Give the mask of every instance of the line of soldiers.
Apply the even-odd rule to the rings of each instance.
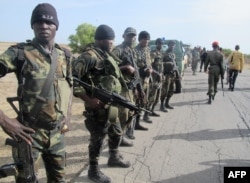
[[[148,46],[150,35],[147,31],[141,31],[138,36],[139,44],[133,49],[133,45],[137,35],[136,29],[129,27],[123,33],[124,42],[113,49],[113,43],[115,36],[114,30],[106,24],[98,26],[94,35],[95,41],[85,47],[80,56],[74,60],[67,49],[61,47],[54,42],[56,33],[59,27],[56,9],[51,4],[41,3],[36,6],[32,12],[30,24],[35,36],[32,40],[9,47],[0,57],[0,77],[4,77],[6,74],[14,72],[17,77],[18,91],[16,99],[19,103],[18,117],[11,119],[0,109],[0,124],[6,133],[18,142],[24,141],[32,148],[32,152],[34,165],[35,176],[29,177],[25,169],[20,169],[16,177],[16,182],[20,183],[33,182],[38,182],[37,176],[39,159],[42,158],[44,163],[48,182],[65,182],[65,151],[64,134],[69,130],[68,125],[70,118],[72,102],[72,94],[84,101],[85,107],[85,125],[90,134],[89,153],[89,161],[88,178],[95,182],[107,183],[111,182],[111,178],[102,173],[98,164],[102,146],[106,136],[108,136],[109,158],[107,164],[111,167],[127,168],[131,166],[129,161],[125,160],[119,151],[119,145],[132,146],[131,142],[126,141],[126,138],[135,139],[134,130],[149,130],[141,125],[140,120],[142,112],[136,113],[125,108],[110,105],[94,97],[92,91],[87,90],[77,81],[72,82],[74,77],[89,84],[123,96],[131,102],[136,104],[140,108],[147,108],[143,115],[143,120],[148,123],[152,123],[150,116],[160,116],[154,110],[160,98],[161,105],[160,110],[167,113],[167,109],[173,109],[169,102],[174,92],[174,82],[178,71],[173,51],[175,44],[172,40],[168,43],[169,47],[165,53],[161,52],[162,39],[156,39],[156,50],[150,50]],[[15,162],[19,162],[20,154],[13,153]]]
[[[73,68],[73,76],[96,86],[100,85],[107,90],[118,93],[138,106],[146,108],[142,118],[147,123],[152,123],[150,116],[161,116],[155,112],[155,108],[160,98],[161,104],[160,110],[167,113],[167,109],[173,109],[169,102],[174,92],[174,83],[177,70],[173,51],[175,44],[172,40],[169,43],[169,47],[166,53],[162,53],[161,47],[163,42],[160,38],[156,40],[156,50],[151,51],[148,45],[150,38],[150,34],[146,31],[140,31],[138,38],[139,43],[133,49],[133,45],[136,39],[137,33],[135,28],[131,27],[126,28],[123,35],[124,41],[112,49],[112,45],[115,35],[113,29],[107,25],[100,25],[97,29],[95,35],[95,43],[87,46],[80,56],[74,61]],[[130,147],[134,144],[126,139],[135,139],[134,130],[149,130],[140,124],[141,112],[136,114],[126,108],[122,107],[107,106],[99,100],[95,98],[91,98],[91,94],[86,93],[83,87],[76,82],[74,85],[74,95],[84,100],[85,104],[85,124],[90,133],[89,156],[89,163],[88,178],[96,182],[111,182],[110,178],[101,172],[98,165],[98,161],[105,136],[108,134],[108,144],[110,156],[108,160],[108,166],[112,166],[125,168],[130,167],[130,162],[124,160],[123,156],[119,152],[119,146],[126,146]]]

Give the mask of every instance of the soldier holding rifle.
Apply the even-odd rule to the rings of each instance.
[[[13,72],[17,75],[18,87],[17,97],[7,98],[12,106],[18,113],[17,119],[11,119],[5,115],[1,110],[0,115],[0,120],[4,131],[17,141],[17,145],[13,149],[13,158],[18,165],[21,161],[21,166],[18,166],[18,173],[16,179],[16,183],[32,183],[37,181],[38,160],[41,156],[45,166],[47,178],[47,182],[65,182],[65,153],[64,134],[68,129],[67,121],[69,121],[71,108],[71,98],[72,94],[70,52],[60,46],[54,42],[55,36],[59,26],[56,9],[50,4],[46,3],[42,3],[37,5],[33,10],[30,23],[36,37],[33,40],[15,45],[8,48],[4,53],[0,55],[0,77],[4,77],[7,74]],[[19,109],[15,108],[13,103],[16,99],[19,103]],[[22,153],[27,151],[27,154]]]

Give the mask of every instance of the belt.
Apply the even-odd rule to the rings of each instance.
[[[30,126],[37,129],[39,128],[47,130],[53,130],[57,128],[58,129],[60,129],[61,123],[63,121],[64,117],[60,117],[58,120],[54,121],[50,120],[52,121],[47,121],[40,118],[39,118],[36,120],[34,120],[27,115],[24,115],[24,119],[28,124]]]

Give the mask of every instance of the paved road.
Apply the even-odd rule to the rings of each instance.
[[[127,158],[132,164],[131,168],[124,169],[120,168],[107,168],[108,149],[104,149],[100,161],[100,166],[103,172],[111,177],[114,183],[202,183],[223,183],[223,166],[250,166],[250,145],[249,140],[250,110],[250,69],[245,69],[243,73],[238,76],[237,84],[234,92],[228,91],[225,85],[224,97],[220,87],[215,99],[211,105],[207,104],[207,74],[203,73],[197,73],[196,77],[191,74],[190,68],[188,68],[183,79],[183,92],[174,96],[171,102],[176,108],[166,113],[159,112],[162,117],[154,117],[153,124],[142,123],[149,128],[149,132],[136,131],[136,138],[134,141],[134,147],[121,147],[120,150],[126,160]],[[86,175],[88,170],[86,169],[72,182],[89,182]]]

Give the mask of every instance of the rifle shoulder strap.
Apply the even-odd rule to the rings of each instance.
[[[52,85],[55,78],[55,73],[57,66],[57,52],[56,48],[54,48],[52,53],[51,60],[51,65],[50,70],[45,81],[40,93],[38,96],[36,96],[37,99],[35,103],[33,108],[31,109],[30,113],[32,118],[36,119],[39,112],[43,104],[46,100],[46,96],[47,97]]]

